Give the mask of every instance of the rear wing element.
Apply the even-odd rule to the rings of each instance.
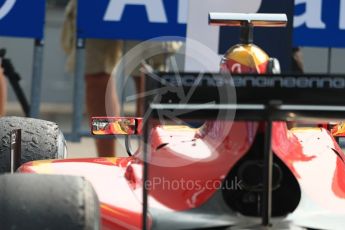
[[[148,90],[156,90],[160,96],[158,100],[151,99],[150,107],[155,111],[178,111],[179,118],[184,119],[226,119],[226,117],[219,117],[220,112],[225,111],[236,111],[235,120],[267,120],[267,109],[273,106],[275,110],[270,119],[277,120],[324,119],[338,119],[345,118],[345,75],[339,75],[252,75],[248,74],[242,75],[213,74],[207,73],[201,75],[196,73],[183,73],[177,74],[162,73],[157,75],[161,81],[154,80],[148,76]],[[183,95],[189,95],[188,100],[183,97]]]
[[[209,14],[209,24],[211,25],[224,26],[241,26],[245,23],[251,24],[256,27],[285,27],[287,24],[288,20],[286,15],[284,14],[255,14],[233,13],[222,13],[212,12],[210,13]]]

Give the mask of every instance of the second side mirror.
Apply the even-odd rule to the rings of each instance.
[[[93,135],[141,135],[142,133],[142,118],[126,117],[93,117],[91,121],[91,131]]]

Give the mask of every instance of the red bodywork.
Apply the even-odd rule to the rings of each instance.
[[[217,191],[207,184],[222,180],[240,158],[244,156],[252,144],[258,128],[258,123],[235,122],[230,132],[216,151],[208,151],[206,147],[211,140],[205,140],[203,136],[199,134],[198,130],[190,129],[168,129],[162,126],[154,128],[151,136],[153,150],[163,143],[170,143],[164,147],[152,152],[152,164],[150,168],[150,175],[155,175],[170,181],[184,179],[198,182],[203,189],[187,190],[180,189],[174,190],[164,189],[160,183],[150,190],[150,207],[173,211],[183,211],[199,207],[204,203]],[[322,208],[334,212],[345,213],[345,184],[344,179],[345,165],[341,158],[334,153],[333,149],[337,151],[343,156],[341,150],[328,131],[320,128],[297,129],[293,131],[288,130],[285,123],[276,122],[273,126],[273,151],[289,168],[298,180],[302,190]],[[84,176],[91,181],[98,194],[101,204],[103,229],[141,229],[142,162],[139,155],[127,158],[109,158],[70,160],[60,160],[33,162],[24,165],[18,170],[23,173],[48,173]],[[166,167],[154,166],[158,161],[161,166],[164,161],[171,163],[172,159],[177,162],[181,167]],[[207,131],[217,133],[217,121]],[[192,159],[189,153],[195,154]],[[194,158],[198,158],[197,163]]]

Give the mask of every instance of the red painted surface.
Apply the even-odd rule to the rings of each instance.
[[[152,161],[150,165],[150,179],[152,183],[150,189],[150,206],[162,209],[180,211],[198,207],[210,198],[216,190],[212,187],[212,183],[220,184],[237,161],[245,155],[253,142],[258,127],[258,123],[246,122],[227,123],[215,121],[216,122],[207,122],[202,130],[171,129],[159,126],[152,130]],[[48,173],[84,176],[92,183],[101,201],[102,221],[104,229],[139,229],[141,224],[142,166],[139,155],[129,158],[104,158],[69,160],[59,160],[36,162],[31,162],[22,166],[19,171],[23,173]],[[333,149],[344,155],[328,131],[319,128],[302,131],[289,131],[284,122],[276,122],[273,126],[272,148],[277,156],[287,165],[297,178],[303,191],[321,206],[336,212],[345,212],[345,163],[334,153]],[[191,189],[178,188],[170,189],[163,183],[153,184],[157,178],[168,182],[179,181],[183,180],[197,182],[199,186]],[[226,125],[232,125],[231,132],[223,136],[219,135]],[[214,144],[215,138],[223,140],[215,149],[205,147]],[[163,143],[169,144],[157,150],[155,149]]]
[[[288,130],[285,122],[276,122],[273,124],[272,141],[272,148],[274,152],[289,168],[294,174],[296,178],[299,178],[300,176],[294,167],[294,163],[299,162],[306,162],[314,158],[314,156],[307,156],[303,153],[303,149],[299,139],[290,131]]]
[[[286,123],[275,123],[273,130],[273,141],[272,146],[274,151],[283,161],[295,175],[304,194],[316,204],[323,211],[329,211],[335,214],[345,214],[345,164],[343,160],[345,155],[332,136],[329,131],[322,128],[297,129],[293,131],[286,130]],[[335,151],[341,156],[339,157],[335,152]]]
[[[142,217],[141,213],[133,212],[127,209],[119,207],[115,207],[104,204],[101,204],[102,227],[102,230],[112,230],[116,229],[121,230],[129,230],[127,229],[134,230],[141,229],[142,223]]]
[[[158,150],[152,152],[152,163],[149,168],[150,176],[153,185],[150,194],[161,203],[171,209],[178,210],[186,210],[192,208],[198,207],[211,197],[219,186],[230,170],[236,163],[248,150],[253,142],[257,127],[257,124],[249,122],[249,123],[242,122],[230,123],[216,121],[206,123],[205,127],[201,132],[193,131],[186,135],[178,130],[166,130],[162,127],[158,127],[152,134],[152,146],[154,150],[161,143],[169,143],[168,145]],[[223,135],[219,135],[224,127],[232,125],[231,131]],[[223,141],[214,149],[215,139]],[[176,186],[173,186],[175,182]]]

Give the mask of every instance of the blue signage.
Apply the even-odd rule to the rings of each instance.
[[[78,38],[93,38],[116,39],[128,39],[143,40],[150,39],[162,36],[177,36],[186,37],[186,28],[188,0],[96,0],[80,0],[78,3]]]
[[[44,35],[45,8],[45,0],[0,0],[0,36],[21,37],[29,38],[42,39]]]
[[[295,25],[294,34],[294,46],[306,46],[329,47],[345,47],[345,0],[295,0],[295,8],[294,27]]]
[[[151,39],[162,36],[176,36],[185,37],[188,11],[188,0],[97,0],[97,4],[94,0],[78,0],[78,38],[126,39],[141,40]],[[338,47],[345,47],[345,0],[335,0],[331,1],[321,0],[294,0],[286,0],[280,1],[264,0],[259,12],[266,13],[287,13],[289,16],[289,28],[283,37],[281,29],[257,29],[256,41],[260,44],[268,43],[267,50],[275,50],[274,46],[283,49],[290,49],[290,42],[287,36],[291,36],[291,26],[294,22],[293,39],[293,45],[297,46]],[[0,20],[1,32],[5,31],[12,31],[11,35],[18,32],[17,29],[35,31],[29,26],[23,26],[23,20],[18,19],[17,23],[21,25],[10,24],[5,29]],[[24,5],[28,5],[32,7],[29,0],[7,0],[8,1],[18,1],[18,11],[22,10],[24,15],[28,15],[28,12],[37,12],[37,2],[42,2],[45,0],[35,0],[35,11],[26,10],[30,8],[19,7],[19,2]],[[227,42],[222,42],[220,49],[222,53],[229,43],[233,42],[231,29],[222,29],[223,36],[230,38]],[[37,13],[27,16],[28,20],[24,20],[26,25],[36,18]],[[267,39],[267,33],[272,35]],[[263,34],[263,38],[258,34]],[[280,51],[279,56],[283,56]],[[10,13],[7,18],[10,19]],[[284,42],[289,45],[283,45]],[[228,34],[225,30],[229,30]],[[275,41],[270,42],[274,38]],[[0,3],[5,1],[0,0]]]

